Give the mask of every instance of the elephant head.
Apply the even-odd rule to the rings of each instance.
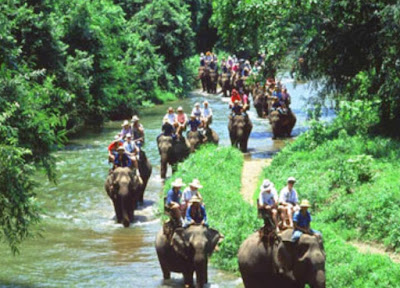
[[[236,115],[236,116],[230,118],[229,122],[228,127],[229,132],[232,146],[239,147],[242,152],[246,152],[247,150],[247,143],[250,133],[252,129],[252,124],[250,120],[247,116],[240,115]]]
[[[118,223],[122,223],[124,227],[128,227],[133,220],[133,211],[136,203],[136,197],[135,193],[139,187],[139,182],[137,177],[130,168],[126,167],[118,167],[110,174],[106,181],[106,190],[113,202]]]
[[[269,116],[269,120],[271,125],[274,136],[274,138],[279,137],[290,137],[292,130],[295,125],[296,121],[296,118],[292,111],[289,109],[287,113],[288,114],[281,114],[277,111],[272,111]]]
[[[187,134],[187,138],[190,144],[190,152],[192,153],[198,148],[200,144],[202,144],[205,139],[203,139],[205,138],[200,136],[203,136],[198,133],[200,132],[194,131],[189,131]]]
[[[222,239],[222,237],[218,231],[200,225],[198,226],[191,226],[186,229],[180,228],[176,229],[172,238],[171,244],[176,253],[183,257],[187,261],[191,263],[193,268],[196,273],[197,287],[202,287],[207,281],[207,272],[208,258],[213,252],[216,246]]]
[[[313,236],[303,234],[296,244],[289,241],[287,242],[280,242],[276,250],[274,261],[278,267],[282,268],[286,271],[292,271],[295,280],[302,288],[305,284],[309,284],[311,288],[326,288],[325,269],[325,263],[326,257],[320,236]],[[292,229],[283,231],[282,238],[290,238],[292,233]]]
[[[190,145],[187,139],[182,139],[178,141],[174,141],[171,136],[160,136],[157,141],[158,141],[158,147],[160,155],[161,161],[161,178],[165,179],[166,177],[167,167],[168,163],[172,165],[176,164],[178,162],[183,160],[189,155],[190,151]]]

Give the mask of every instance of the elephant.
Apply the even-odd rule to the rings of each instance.
[[[259,117],[263,118],[268,114],[268,110],[267,97],[265,96],[264,89],[263,89],[259,87],[255,87],[253,90],[252,94],[253,96],[253,104]]]
[[[209,143],[213,143],[217,145],[219,141],[219,137],[217,133],[212,129],[208,127],[205,131],[205,135],[199,133],[201,133],[202,132],[194,131],[189,131],[187,134],[187,138],[190,144],[190,152],[192,153],[202,144]]]
[[[160,155],[161,161],[161,178],[164,179],[166,178],[167,168],[168,163],[172,166],[173,172],[175,171],[175,164],[183,160],[189,155],[190,151],[190,145],[189,141],[185,138],[181,137],[181,140],[173,140],[172,136],[167,136],[161,135],[157,140],[158,147]]]
[[[217,92],[217,88],[219,75],[215,69],[211,69],[210,72],[210,92],[208,93],[216,94]]]
[[[193,273],[196,272],[196,288],[202,288],[208,281],[208,259],[213,252],[217,244],[222,240],[223,236],[216,230],[200,225],[192,225],[187,228],[176,228],[170,240],[166,236],[161,228],[156,238],[155,248],[157,253],[164,279],[170,279],[170,273],[173,272],[183,273],[184,279],[185,287],[193,287]]]
[[[139,187],[138,202],[139,204],[143,204],[144,193],[149,179],[151,175],[152,171],[152,166],[143,150],[140,150],[139,154],[138,165],[139,170],[143,183]]]
[[[292,109],[288,109],[286,114],[282,114],[277,111],[271,111],[268,117],[271,127],[272,127],[273,137],[275,139],[278,137],[290,137],[291,135],[292,130],[296,123],[296,118],[295,114],[290,110]]]
[[[116,216],[117,223],[122,223],[124,227],[128,227],[133,222],[134,214],[134,210],[136,206],[136,202],[139,194],[139,187],[140,185],[138,176],[136,176],[135,171],[127,167],[118,167],[108,175],[105,184],[105,189],[108,195],[113,202],[114,207]]]
[[[246,239],[239,248],[238,255],[239,268],[244,284],[246,288],[267,288],[271,287],[294,288],[304,288],[307,283],[312,288],[326,288],[325,265],[326,257],[321,238],[314,236],[303,234],[300,238],[297,243],[292,243],[291,238],[294,229],[287,229],[280,234],[272,241],[261,241],[259,232],[255,232]]]
[[[247,150],[247,146],[249,137],[253,126],[251,121],[247,115],[236,115],[234,116],[229,116],[229,121],[228,128],[231,142],[232,146],[240,148],[241,152],[246,152]]]
[[[219,83],[221,88],[221,92],[222,92],[224,97],[226,97],[230,96],[230,93],[232,89],[231,81],[230,80],[231,76],[230,73],[222,73],[219,78]],[[228,94],[229,92],[229,96]]]
[[[201,81],[203,90],[203,92],[211,93],[211,82],[210,69],[207,67],[200,67],[199,72],[199,77]]]

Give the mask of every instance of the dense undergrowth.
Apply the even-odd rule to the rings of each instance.
[[[255,227],[259,226],[255,211],[248,203],[243,200],[240,193],[241,181],[241,174],[243,163],[243,156],[239,151],[230,147],[218,147],[212,145],[203,147],[190,156],[185,162],[180,165],[177,172],[166,182],[164,194],[169,190],[171,181],[177,178],[182,178],[186,184],[191,182],[193,178],[198,178],[204,187],[200,191],[205,203],[210,226],[216,229],[226,237],[220,246],[220,251],[216,253],[212,256],[213,261],[221,268],[233,271],[237,271],[237,252],[241,243],[254,231]]]
[[[400,265],[392,263],[388,256],[362,254],[344,241],[349,240],[370,241],[382,243],[389,249],[400,251],[399,207],[400,201],[399,180],[400,166],[398,162],[400,150],[400,144],[397,140],[375,136],[368,133],[377,121],[372,106],[367,103],[356,102],[351,104],[341,102],[341,109],[336,119],[331,123],[313,122],[311,129],[286,147],[275,156],[271,166],[265,168],[259,181],[265,178],[272,180],[279,190],[284,186],[288,176],[295,176],[298,180],[296,187],[300,199],[307,199],[311,201],[314,218],[312,225],[323,232],[327,257],[327,287],[397,287],[400,280]],[[258,191],[254,192],[254,198],[258,197]]]

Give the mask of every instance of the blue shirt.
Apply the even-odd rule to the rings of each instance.
[[[120,160],[120,158],[119,154],[117,154],[114,161],[114,165],[118,167],[130,167],[132,166],[132,162],[129,156],[125,153],[122,156],[122,160]]]
[[[178,193],[174,192],[173,188],[168,191],[167,198],[167,205],[170,205],[172,201],[180,204],[182,193],[179,189]]]
[[[206,224],[207,220],[207,217],[206,212],[204,206],[200,205],[200,209],[196,211],[193,209],[193,205],[190,205],[186,212],[186,220],[189,222],[194,219],[195,223],[200,224],[203,220]]]
[[[307,211],[306,215],[304,215],[299,211],[297,211],[293,216],[293,222],[296,222],[297,226],[302,227],[300,228],[305,228],[309,227],[310,223],[312,219],[310,213]]]
[[[197,131],[197,129],[201,124],[201,122],[199,120],[195,119],[196,120],[192,120],[188,121],[189,126],[191,127],[191,131]]]

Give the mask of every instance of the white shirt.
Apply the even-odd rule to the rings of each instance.
[[[175,113],[168,113],[163,117],[166,118],[167,118],[169,123],[172,125],[176,122],[177,116]]]
[[[272,188],[270,192],[265,192],[261,191],[259,195],[259,203],[261,206],[268,205],[272,206],[273,205],[277,203],[278,197],[277,192],[275,188]]]
[[[196,116],[196,118],[200,118],[202,115],[201,109],[199,108],[194,107],[192,111],[192,114]]]
[[[127,142],[129,141],[125,141],[123,146],[128,153],[132,153],[134,152],[136,147],[134,142],[133,141]]]
[[[211,108],[203,108],[202,111],[203,117],[208,117],[213,115],[212,112]]]
[[[184,191],[182,196],[184,201],[190,201],[191,198],[196,195],[200,198],[202,198],[200,194],[197,189],[193,191],[193,190],[190,189],[190,187],[187,187]]]
[[[280,191],[280,196],[279,201],[288,203],[297,204],[298,202],[298,198],[297,191],[293,188],[290,192],[287,185]]]

